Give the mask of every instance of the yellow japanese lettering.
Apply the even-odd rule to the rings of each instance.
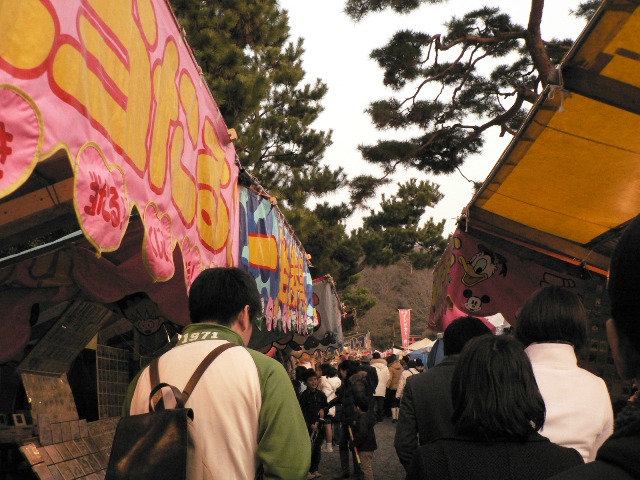
[[[175,128],[171,141],[170,151],[171,159],[171,167],[172,197],[175,205],[182,217],[185,224],[189,225],[193,222],[195,215],[196,189],[195,181],[188,174],[188,169],[184,168],[181,162],[184,149],[184,132],[182,127],[179,126]]]
[[[56,30],[54,19],[52,15],[42,3],[36,0],[22,0],[2,2],[0,17],[0,32],[2,32],[2,40],[0,44],[0,57],[15,68],[28,70],[39,67],[48,56],[53,46]]]
[[[150,164],[149,175],[151,187],[157,191],[161,191],[165,185],[167,166],[167,148],[170,126],[171,122],[177,120],[179,107],[177,90],[175,85],[179,61],[177,47],[173,41],[168,41],[165,47],[162,65],[155,68],[153,74],[154,98],[156,105],[153,122],[152,139],[150,154]]]

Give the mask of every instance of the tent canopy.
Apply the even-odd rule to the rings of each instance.
[[[640,10],[638,2],[630,0],[605,0],[561,64],[561,84],[547,87],[529,114],[525,123],[503,154],[482,186],[462,213],[470,228],[487,232],[584,266],[605,275],[619,233],[640,211],[640,43]]]
[[[430,338],[424,338],[408,346],[408,350],[413,351],[415,351],[423,349],[429,349],[435,341],[428,339]]]

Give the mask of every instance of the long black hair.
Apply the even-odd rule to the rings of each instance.
[[[453,420],[457,433],[486,441],[501,439],[514,439],[523,441],[543,426],[546,412],[544,402],[537,386],[530,362],[521,344],[511,337],[483,335],[470,340],[464,348],[453,375],[452,386],[452,396],[454,409]]]

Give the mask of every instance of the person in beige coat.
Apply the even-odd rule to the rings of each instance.
[[[390,382],[387,391],[386,399],[388,403],[388,408],[389,408],[393,423],[397,422],[399,414],[399,401],[396,397],[396,394],[401,377],[404,370],[398,358],[395,354],[392,354],[387,361],[390,374]]]

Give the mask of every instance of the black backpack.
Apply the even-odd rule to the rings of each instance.
[[[198,480],[210,478],[211,475],[200,447],[197,432],[193,424],[194,412],[185,406],[199,379],[216,357],[228,349],[239,346],[233,343],[224,343],[208,354],[196,369],[182,392],[175,386],[160,382],[158,371],[158,358],[154,359],[150,365],[150,379],[152,387],[149,397],[149,413],[128,416],[120,419],[115,434],[105,480],[138,480],[143,479],[164,480]],[[159,401],[154,404],[154,396],[164,388],[169,388],[176,400],[176,407],[165,409],[161,396]]]

